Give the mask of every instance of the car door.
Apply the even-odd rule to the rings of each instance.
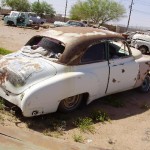
[[[86,86],[90,91],[90,100],[92,100],[96,98],[104,96],[105,94],[108,82],[108,78],[109,72],[108,62],[106,58],[106,42],[104,41],[100,42],[97,42],[89,46],[84,54],[81,59],[81,65],[78,66],[78,71],[80,71],[84,73],[85,74],[85,78],[87,78],[87,82],[83,84],[87,85]]]
[[[118,92],[127,90],[133,88],[136,82],[137,77],[139,70],[139,65],[135,61],[127,44],[123,41],[113,41],[113,40],[108,42],[109,64],[110,73],[109,78],[108,88],[106,94],[109,94]]]

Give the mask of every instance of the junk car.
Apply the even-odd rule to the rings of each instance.
[[[20,108],[24,116],[29,117],[51,113],[56,111],[69,112],[75,110],[83,103],[88,104],[98,98],[108,95],[135,88],[139,88],[142,92],[148,92],[150,87],[150,78],[149,74],[150,66],[150,57],[141,54],[141,52],[136,49],[129,47],[124,37],[121,35],[110,31],[97,29],[88,27],[87,28],[77,27],[59,27],[52,30],[49,30],[42,34],[35,36],[28,41],[26,45],[22,47],[19,51],[3,56],[0,60],[0,96],[6,100]]]
[[[144,34],[135,34],[132,38],[131,42],[131,46],[132,46],[138,49],[144,54],[150,53],[150,35],[146,34],[142,33]]]
[[[77,27],[85,27],[88,25],[82,22],[82,21],[68,20],[67,22],[55,21],[54,24],[55,27],[62,27],[66,26],[66,27],[70,26]]]

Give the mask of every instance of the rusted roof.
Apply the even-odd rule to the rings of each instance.
[[[42,36],[45,36],[56,39],[64,43],[65,45],[65,50],[63,53],[63,54],[58,61],[60,63],[70,65],[75,65],[79,64],[80,57],[84,52],[88,46],[95,42],[105,39],[124,39],[124,37],[120,34],[113,32],[105,30],[89,27],[58,27],[53,29],[52,29],[42,34]]]
[[[94,38],[92,39],[99,38],[123,38],[123,36],[117,33],[109,31],[96,28],[88,27],[56,27],[58,28],[54,28],[49,30],[42,34],[42,35],[47,36],[52,38],[56,38],[66,44],[70,43],[70,42],[75,40],[78,41],[85,39],[85,36],[87,39],[87,37],[91,39]]]

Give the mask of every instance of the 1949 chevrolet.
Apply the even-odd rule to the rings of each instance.
[[[47,31],[41,35],[38,35],[30,39],[24,47],[20,51],[4,56],[0,60],[0,96],[12,103],[16,105],[21,109],[24,116],[29,117],[54,112],[58,110],[65,112],[73,111],[79,107],[83,101],[87,104],[100,97],[119,92],[139,87],[144,92],[148,92],[150,88],[150,78],[149,74],[150,66],[150,56],[142,55],[140,51],[129,47],[122,35],[112,32],[93,28],[71,27],[62,27]]]

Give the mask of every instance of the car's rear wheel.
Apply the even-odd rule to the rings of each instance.
[[[145,46],[141,46],[140,48],[139,46],[139,50],[143,53],[141,54],[146,54],[148,52],[148,48]]]
[[[83,96],[84,95],[80,94],[78,95],[77,95],[70,97],[67,98],[62,100],[59,105],[59,109],[58,107],[59,111],[64,112],[68,112],[73,111],[79,107],[81,103]]]
[[[145,93],[148,92],[149,92],[150,88],[150,75],[149,74],[147,75],[146,76],[141,86],[140,87],[140,91]]]

